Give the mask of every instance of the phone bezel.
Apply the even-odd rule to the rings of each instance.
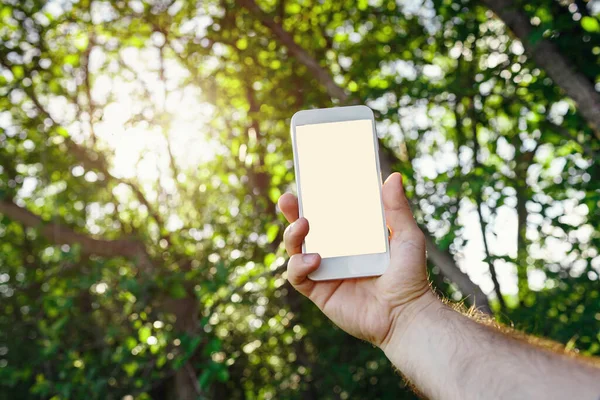
[[[382,184],[378,145],[374,115],[368,106],[356,106],[338,107],[322,109],[303,110],[295,113],[291,121],[291,132],[299,207],[299,215],[303,217],[302,198],[302,190],[299,175],[299,159],[296,141],[296,126],[335,122],[370,119],[372,124],[373,140],[378,180],[379,195],[382,213],[381,219],[384,231],[387,232],[382,195]],[[326,280],[356,278],[382,275],[389,265],[390,257],[389,241],[385,239],[386,245],[386,253],[379,253],[338,257],[322,258],[320,267],[308,276],[314,281]],[[301,252],[305,253],[305,243],[303,243]]]

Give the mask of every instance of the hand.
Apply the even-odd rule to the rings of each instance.
[[[391,231],[390,243],[391,259],[390,266],[382,276],[366,278],[323,281],[315,282],[306,276],[318,268],[321,260],[319,254],[301,254],[303,241],[309,230],[309,223],[304,217],[300,219],[297,198],[288,192],[279,198],[279,206],[286,218],[291,224],[284,233],[284,243],[290,258],[288,265],[287,278],[296,289],[312,301],[339,327],[354,336],[368,341],[379,347],[384,347],[398,327],[397,321],[401,315],[405,315],[408,307],[430,291],[426,273],[425,240],[413,217],[407,200],[404,193],[401,175],[394,172],[383,185],[383,200],[387,225]]]

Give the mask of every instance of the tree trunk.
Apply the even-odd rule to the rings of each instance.
[[[538,40],[531,37],[534,29],[531,25],[527,16],[512,0],[483,0],[484,4],[488,6],[510,29],[521,41],[526,51],[540,67],[544,69],[549,77],[570,97],[576,102],[580,113],[593,129],[596,136],[600,140],[600,93],[596,92],[593,82],[574,68],[568,58],[561,54],[558,48],[548,40],[544,38]]]
[[[480,311],[487,314],[492,314],[487,297],[483,292],[480,287],[471,281],[467,274],[461,271],[456,264],[452,254],[445,250],[441,250],[436,244],[433,238],[429,235],[425,235],[427,248],[428,257],[441,271],[444,276],[457,285],[458,289],[465,295],[468,303],[474,306]]]
[[[488,261],[488,266],[490,273],[494,286],[494,290],[498,299],[500,305],[500,309],[502,312],[506,310],[506,305],[501,291],[499,282],[497,277],[497,273],[494,264],[494,262],[491,258],[491,254],[489,250],[487,238],[486,233],[486,224],[483,218],[482,211],[482,200],[481,195],[479,192],[476,196],[476,200],[477,212],[480,224],[482,238],[483,240],[485,254]]]
[[[518,281],[519,299],[522,304],[525,295],[528,291],[528,277],[527,273],[528,265],[527,261],[528,255],[528,242],[526,237],[527,221],[528,211],[527,213],[526,203],[529,199],[527,181],[528,168],[533,160],[537,147],[533,151],[523,152],[518,151],[522,144],[521,140],[517,137],[516,143],[514,144],[516,152],[515,159],[516,160],[515,173],[516,177],[515,184],[517,203],[516,207],[518,219],[517,254],[517,273]]]
[[[165,310],[176,316],[175,329],[179,332],[184,332],[190,335],[197,335],[198,319],[198,303],[194,296],[189,296],[182,299],[169,299],[164,302]],[[202,393],[197,380],[197,376],[190,358],[181,368],[176,371],[171,383],[168,398],[174,400],[197,400]]]
[[[528,213],[526,207],[527,198],[526,191],[526,186],[520,184],[523,178],[518,175],[516,189],[518,225],[517,226],[518,235],[517,240],[517,273],[518,281],[519,299],[521,302],[528,289],[527,266],[527,259],[528,255],[527,248],[528,247],[526,235],[527,221],[527,217]],[[517,170],[522,169],[518,165]],[[521,170],[518,174],[524,174]]]

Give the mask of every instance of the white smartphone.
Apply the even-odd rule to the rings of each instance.
[[[366,105],[299,111],[292,118],[291,129],[300,215],[308,220],[310,229],[303,245],[303,253],[319,253],[322,259],[320,267],[308,277],[313,280],[325,280],[383,275],[389,264],[389,245],[382,198],[382,181],[379,163],[377,139],[373,112]]]

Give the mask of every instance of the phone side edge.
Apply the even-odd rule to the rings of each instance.
[[[376,123],[373,111],[369,108],[365,106],[365,108],[368,108],[371,114],[372,129],[373,143],[375,156],[376,172],[378,182],[380,203],[381,207],[382,220],[383,224],[383,233],[384,235],[383,239],[386,245],[386,252],[390,258],[391,257],[390,250],[390,245],[388,235],[388,228],[386,223],[385,210],[385,206],[383,202],[383,177],[381,169],[379,146],[379,139],[377,133],[376,127]]]
[[[297,197],[299,214],[299,217],[303,217],[302,197],[301,192],[300,172],[299,163],[299,155],[297,147],[296,132],[297,120],[306,112],[303,110],[295,113],[292,117],[290,125],[290,133],[292,140],[293,159],[295,176]],[[302,253],[306,253],[305,242],[303,239],[302,246]]]

